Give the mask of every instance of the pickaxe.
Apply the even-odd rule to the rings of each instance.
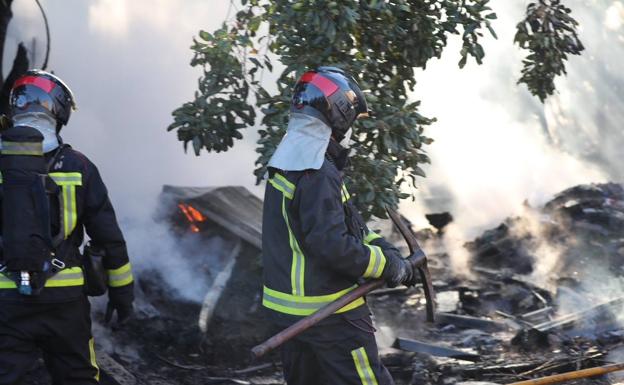
[[[323,307],[314,313],[304,318],[270,338],[264,342],[252,348],[252,354],[257,358],[261,357],[296,336],[333,314],[340,309],[372,291],[384,285],[384,280],[371,280],[361,285],[357,288],[331,303]],[[427,322],[434,322],[435,304],[435,295],[430,274],[428,269],[426,256],[418,244],[414,233],[404,222],[396,211],[387,208],[388,214],[407,242],[410,251],[412,264],[417,268],[421,277],[427,304],[426,305]]]

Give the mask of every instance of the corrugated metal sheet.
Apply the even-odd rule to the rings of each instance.
[[[194,187],[183,187],[164,185],[161,197],[165,204],[180,203],[188,203],[198,210],[210,220],[258,248],[261,250],[262,201],[243,186],[208,187],[204,188]]]

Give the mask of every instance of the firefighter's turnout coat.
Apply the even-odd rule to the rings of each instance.
[[[50,303],[71,301],[84,297],[84,287],[85,281],[79,248],[83,242],[85,230],[94,243],[103,248],[106,253],[103,262],[108,274],[108,287],[115,288],[130,287],[133,279],[125,242],[119,226],[105,186],[95,165],[84,155],[66,145],[54,152],[46,155],[47,160],[55,159],[48,173],[61,190],[63,204],[51,204],[52,233],[62,231],[64,240],[57,248],[56,257],[65,263],[66,267],[48,280],[40,295],[31,297],[20,295],[16,289],[15,282],[0,273],[0,301]]]
[[[263,303],[277,323],[290,323],[310,314],[355,288],[361,280],[381,278],[388,261],[386,253],[398,251],[376,233],[369,230],[355,208],[341,174],[341,148],[332,140],[322,166],[317,170],[287,171],[270,168],[264,203],[263,228],[263,251],[264,273]],[[370,314],[364,299],[360,299],[339,310],[336,314],[352,319],[361,318]]]
[[[330,141],[322,164],[319,169],[312,168],[299,171],[286,171],[273,167],[269,167],[269,178],[265,194],[263,220],[264,304],[275,326],[285,327],[314,312],[357,287],[365,279],[384,278],[394,268],[399,252],[375,232],[370,231],[352,203],[350,194],[343,180],[341,171],[346,159],[346,152],[335,141]],[[315,326],[283,345],[281,351],[285,379],[289,385],[313,385],[324,384],[347,385],[394,385],[393,380],[379,358],[369,311],[365,299],[361,298],[349,304]],[[289,133],[296,133],[290,124]]]

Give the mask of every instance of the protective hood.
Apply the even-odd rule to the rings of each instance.
[[[291,113],[289,124],[286,132],[268,164],[268,166],[285,171],[300,171],[308,169],[313,169],[317,170],[321,168],[332,132],[331,128],[320,120],[311,116],[299,113]]]
[[[57,135],[56,127],[57,125],[55,119],[44,113],[36,112],[32,112],[15,115],[13,118],[13,126],[28,126],[37,129],[44,136],[43,145],[43,152],[47,153],[59,147],[59,139]]]

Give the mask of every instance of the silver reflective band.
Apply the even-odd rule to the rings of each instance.
[[[372,274],[374,277],[378,277],[380,275],[379,268],[381,263],[382,257],[379,255],[377,247],[371,247],[373,253],[374,251],[375,257],[375,262]]]
[[[109,273],[109,282],[112,284],[116,282],[123,281],[129,279],[131,276],[132,278],[132,271],[130,270],[126,272],[118,275],[110,275]]]
[[[43,147],[41,142],[2,142],[2,153],[9,154],[24,154],[43,155]]]
[[[82,176],[80,175],[73,176],[73,175],[66,176],[62,176],[56,175],[52,172],[50,175],[56,183],[63,183],[82,184]]]
[[[61,274],[57,274],[51,277],[48,281],[64,281],[82,279],[84,275],[80,272],[76,272],[78,273],[74,273],[68,274],[69,273]]]
[[[330,303],[333,301],[324,301],[311,303],[307,302],[296,302],[278,298],[270,295],[265,292],[263,298],[268,301],[275,304],[284,306],[292,308],[303,309],[311,309],[315,310],[319,309],[325,305]]]
[[[361,348],[351,351],[358,374],[363,385],[379,385],[375,377],[369,362],[365,349],[362,346]]]
[[[287,192],[291,194],[294,192],[293,190],[286,185],[284,184],[282,180],[278,178],[273,178],[274,182],[278,184]]]

